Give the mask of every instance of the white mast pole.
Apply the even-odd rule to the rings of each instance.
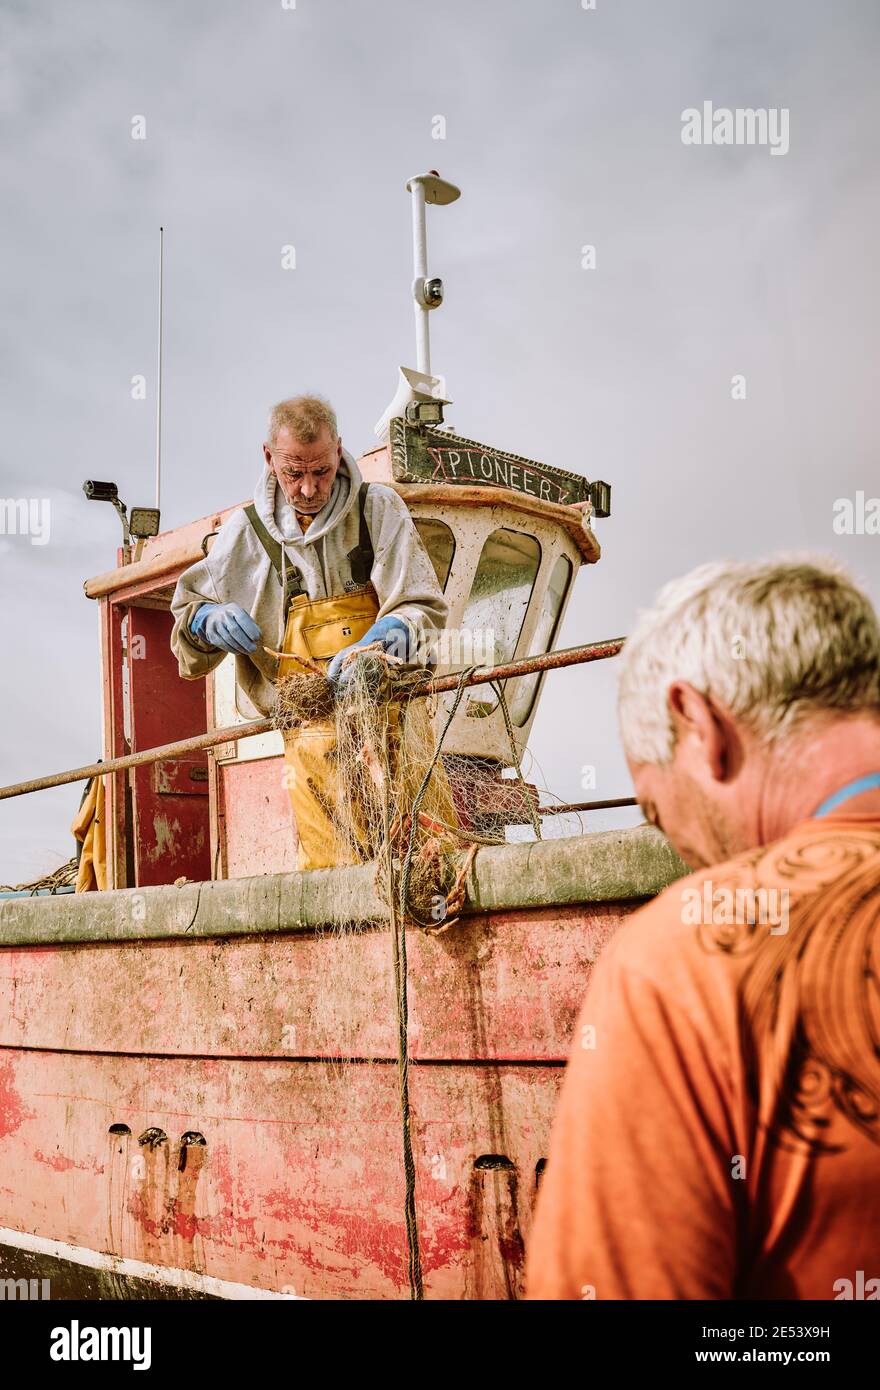
[[[159,278],[158,311],[157,392],[156,437],[156,508],[160,509],[161,479],[162,414],[163,358],[163,269],[164,229],[160,225],[159,234]]]
[[[402,415],[409,404],[441,399],[445,391],[445,380],[431,375],[429,313],[443,302],[443,287],[440,278],[428,279],[426,219],[426,205],[447,205],[460,197],[460,189],[441,178],[435,169],[408,179],[405,187],[411,194],[414,278],[411,287],[414,303],[417,370],[401,367],[398,374],[398,386],[394,397],[375,427],[375,433],[382,440],[387,439],[391,420]]]
[[[416,286],[421,286],[427,277],[427,253],[425,187],[423,179],[418,177],[410,181],[412,201],[413,247],[414,281]],[[414,294],[417,370],[430,376],[429,310],[419,292]]]

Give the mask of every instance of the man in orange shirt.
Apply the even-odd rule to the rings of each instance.
[[[598,962],[576,1029],[528,1251],[527,1292],[532,1299],[880,1298],[880,626],[868,598],[830,563],[708,565],[666,587],[628,640],[622,658],[620,705],[622,736],[640,805],[695,871],[633,915],[614,937]]]

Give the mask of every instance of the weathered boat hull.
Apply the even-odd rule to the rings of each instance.
[[[7,904],[0,915],[0,1278],[50,1279],[52,1297],[219,1297],[408,1298],[401,1129],[390,933],[379,921],[368,869],[100,894],[85,902]],[[600,950],[631,909],[682,871],[664,841],[645,830],[480,852],[469,887],[469,915],[440,937],[408,932],[412,1132],[425,1295],[429,1298],[511,1298],[521,1291],[524,1252],[558,1090],[585,984]],[[342,935],[324,928],[330,887],[337,898],[346,892],[361,929]]]

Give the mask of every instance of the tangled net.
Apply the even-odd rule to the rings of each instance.
[[[334,713],[336,703],[332,684],[323,675],[303,674],[292,674],[281,678],[277,684],[273,717],[274,726],[284,732],[291,731],[310,720],[327,718]]]
[[[464,879],[479,845],[504,843],[509,825],[529,825],[540,839],[536,790],[522,781],[513,731],[507,719],[515,778],[502,778],[498,761],[443,753],[443,742],[452,714],[438,735],[436,700],[424,691],[431,678],[424,670],[400,672],[378,653],[360,653],[339,693],[321,672],[296,673],[282,677],[277,685],[273,722],[285,735],[319,720],[335,728],[335,792],[323,803],[336,835],[333,857],[338,864],[376,861],[378,891],[389,905],[403,891],[401,906],[406,918],[429,931],[442,931],[453,925],[463,904]],[[451,855],[467,849],[465,865],[456,871]],[[454,708],[465,695],[463,672]],[[503,691],[495,691],[507,718]]]

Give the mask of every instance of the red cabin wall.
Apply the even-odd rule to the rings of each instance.
[[[133,835],[135,883],[139,886],[173,883],[180,876],[199,881],[211,878],[208,790],[208,756],[204,751],[133,769]],[[181,681],[170,641],[173,620],[169,611],[156,608],[130,607],[128,628],[129,686],[132,752],[187,738],[207,731],[205,681]]]

